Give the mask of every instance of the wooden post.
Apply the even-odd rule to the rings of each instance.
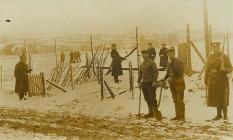
[[[210,23],[209,25],[209,54],[212,50],[212,48],[210,44],[212,43],[212,27]]]
[[[190,35],[190,31],[189,24],[187,24],[187,41],[186,39],[187,47],[187,72],[188,76],[191,76],[192,74],[192,67],[191,52],[191,44]]]
[[[93,60],[94,56],[93,45],[93,39],[91,34],[91,49],[92,59],[90,60],[95,61]],[[94,78],[96,76],[95,71],[95,63],[93,61],[93,68]]]
[[[73,76],[73,68],[71,63],[69,68],[70,70],[70,75],[71,77],[70,78],[72,91],[74,89]]]
[[[229,39],[229,34],[228,31],[226,36],[227,42],[227,53],[230,60],[230,52]]]
[[[101,93],[101,102],[104,98],[104,88],[103,75],[103,69],[100,68],[100,79]]]
[[[1,92],[3,90],[3,86],[2,81],[3,83],[3,79],[2,76],[3,78],[2,73],[2,63],[1,65],[1,70],[0,68],[1,74],[0,76],[1,80]]]
[[[138,75],[139,75],[140,60],[139,50],[138,37],[138,29],[136,26],[136,40],[137,54],[137,61]],[[139,103],[138,114],[140,117],[141,113],[141,88],[139,87],[140,92],[139,95]]]
[[[209,33],[208,29],[209,31],[208,22],[208,15],[207,4],[207,0],[203,0],[203,8],[204,22],[204,26],[205,40],[205,44],[206,58],[206,60],[209,54],[209,48],[210,44],[209,37]]]
[[[57,54],[57,44],[56,37],[54,41],[55,41],[55,47],[54,45],[55,49],[54,47],[55,55],[56,65],[58,65]]]
[[[44,72],[40,73],[42,82],[42,97],[43,95],[48,96],[45,89],[45,82],[44,77],[44,73],[42,73]]]

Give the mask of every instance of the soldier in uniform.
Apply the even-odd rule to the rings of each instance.
[[[222,111],[223,113],[223,117],[226,121],[227,119],[227,107],[229,104],[229,81],[227,75],[231,73],[232,71],[232,65],[228,56],[224,54],[220,51],[220,42],[216,42],[212,43],[213,53],[214,54],[210,54],[207,60],[205,72],[205,77],[204,81],[206,86],[207,86],[208,95],[207,100],[207,106],[212,107],[216,107],[217,111],[217,115],[212,119],[214,120],[218,120],[222,118]]]
[[[164,70],[167,66],[168,60],[167,51],[166,44],[162,44],[162,47],[159,52],[160,60],[160,66],[163,67]]]
[[[63,51],[63,49],[60,55],[60,62],[63,63],[65,62],[65,55]]]
[[[17,63],[15,67],[14,73],[15,79],[16,77],[15,92],[18,93],[19,97],[20,100],[24,99],[24,96],[28,90],[28,87],[29,85],[27,73],[31,72],[32,70],[33,69],[28,69],[28,66],[26,64],[26,55],[21,55],[20,58],[20,62]]]
[[[112,44],[111,56],[112,60],[112,65],[111,63],[112,71],[112,75],[114,78],[115,83],[119,83],[120,82],[118,78],[119,76],[123,74],[122,69],[121,63],[124,59],[125,58],[121,57],[116,49],[116,44]]]
[[[185,85],[184,76],[184,66],[182,61],[175,57],[175,49],[174,47],[167,49],[167,54],[170,60],[169,64],[168,62],[167,72],[165,77],[164,80],[168,80],[169,85],[175,107],[175,117],[170,120],[181,120],[181,121],[185,120],[185,113],[184,94]]]
[[[149,58],[154,61],[156,56],[156,51],[152,44],[153,43],[148,43],[149,46],[148,51]]]
[[[155,113],[157,110],[156,92],[155,85],[156,87],[156,83],[158,76],[158,70],[156,64],[153,60],[149,59],[148,50],[144,50],[140,53],[142,53],[143,61],[140,66],[139,70],[138,83],[140,88],[142,88],[142,93],[143,91],[144,98],[148,106],[149,113],[146,115],[145,116],[146,118],[153,117],[154,117]]]

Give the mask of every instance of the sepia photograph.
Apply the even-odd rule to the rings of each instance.
[[[233,78],[232,74],[233,68],[232,64],[233,58],[233,0],[0,0],[0,140],[233,140]]]

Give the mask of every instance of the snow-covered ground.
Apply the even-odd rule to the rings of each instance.
[[[82,114],[93,118],[98,117],[103,118],[107,117],[118,118],[133,118],[138,113],[139,91],[136,84],[137,72],[134,73],[135,79],[134,99],[132,99],[132,94],[129,90],[128,72],[124,70],[124,75],[119,78],[123,81],[119,84],[113,83],[113,78],[110,76],[104,76],[105,80],[109,83],[112,88],[115,95],[116,95],[115,99],[110,98],[110,94],[106,91],[104,100],[100,101],[101,97],[100,92],[100,85],[96,82],[91,82],[75,87],[75,89],[68,88],[68,92],[62,92],[58,90],[49,91],[49,97],[33,97],[23,101],[19,101],[17,96],[14,92],[14,78],[13,74],[14,66],[18,60],[16,56],[9,56],[0,58],[3,66],[3,90],[0,95],[0,108],[32,109],[41,112],[57,112],[63,114],[68,114],[75,115]],[[202,127],[209,126],[213,128],[213,132],[219,130],[218,127],[224,124],[222,120],[214,123],[205,121],[214,117],[216,113],[216,108],[210,108],[206,107],[205,88],[203,81],[198,78],[198,74],[195,74],[191,77],[186,77],[185,103],[186,105],[186,115],[187,123],[193,127],[195,126]],[[0,139],[13,139],[17,137],[17,139],[67,139],[64,137],[53,136],[41,134],[35,134],[31,132],[26,132],[19,130],[13,130],[5,128],[0,128]],[[56,62],[53,55],[42,54],[44,55],[33,55],[33,67],[35,73],[41,72],[45,72],[46,79],[48,77],[51,67]],[[163,90],[161,104],[159,109],[165,118],[162,122],[162,124],[175,125],[171,122],[167,120],[174,116],[174,106],[169,88],[168,90]],[[216,137],[220,139],[228,139],[233,138],[232,136],[233,130],[228,131],[224,131],[221,135],[217,134]],[[196,70],[200,70],[202,66],[196,55],[193,55],[193,68]],[[230,102],[229,111],[229,120],[228,125],[232,127],[233,117],[233,106]],[[136,66],[136,59],[135,55],[131,55],[127,61],[123,62],[123,66],[127,67],[129,61],[132,61],[134,66]],[[142,95],[142,100],[141,113],[147,113],[147,108]],[[159,79],[163,77],[165,73],[161,72],[159,76]],[[232,94],[230,94],[230,101],[233,100]],[[232,93],[232,81],[230,84]],[[159,94],[159,90],[157,90],[157,98]],[[110,63],[111,59],[108,60]],[[127,92],[122,93],[123,91]]]

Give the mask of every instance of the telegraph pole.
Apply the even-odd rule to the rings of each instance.
[[[205,40],[205,44],[206,58],[206,60],[208,56],[210,51],[209,49],[210,43],[209,34],[208,19],[208,15],[207,4],[207,0],[203,0],[203,8],[204,22],[204,30]]]

